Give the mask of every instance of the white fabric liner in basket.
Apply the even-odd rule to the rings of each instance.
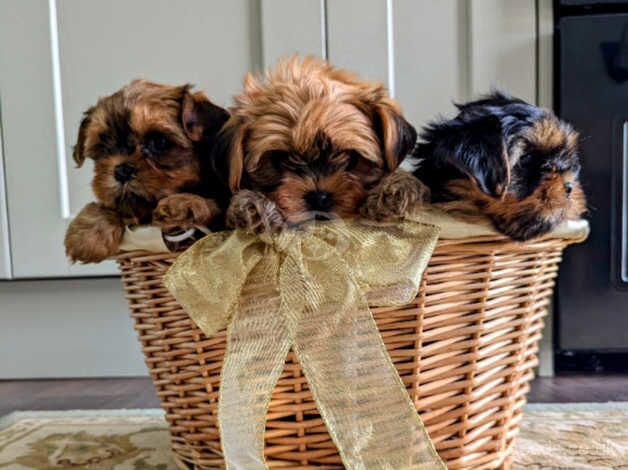
[[[484,223],[469,223],[461,220],[441,210],[431,208],[418,210],[408,215],[405,219],[439,227],[441,230],[439,238],[444,239],[458,239],[501,235],[492,226],[488,220]],[[140,250],[158,253],[169,252],[159,227],[145,225],[143,226],[127,227],[120,247],[120,251],[131,251]],[[552,235],[558,238],[565,238],[577,240],[584,240],[590,232],[588,220],[580,219],[566,221],[553,231]]]

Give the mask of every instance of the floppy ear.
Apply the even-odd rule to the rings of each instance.
[[[434,158],[442,164],[450,164],[474,180],[482,192],[493,197],[499,197],[503,195],[510,183],[510,170],[500,121],[496,116],[484,116],[465,119],[457,118],[453,120],[431,125],[425,131],[422,138],[432,144],[433,155],[426,158]]]
[[[74,146],[72,155],[78,169],[82,166],[86,158],[85,153],[85,142],[87,135],[87,129],[91,121],[91,115],[94,110],[94,107],[90,107],[84,113],[80,125],[76,144]]]
[[[374,127],[382,145],[382,149],[385,165],[390,172],[394,171],[413,148],[416,142],[417,137],[417,133],[415,129],[399,112],[387,103],[375,104],[374,121]]]
[[[184,91],[182,106],[182,122],[185,132],[192,141],[197,142],[214,139],[229,117],[229,113],[224,109],[213,104],[203,92],[190,93],[187,88]]]
[[[232,193],[240,189],[240,185],[244,167],[244,142],[247,130],[239,118],[232,117],[224,126],[215,139],[211,154],[211,166],[214,173],[228,188]]]

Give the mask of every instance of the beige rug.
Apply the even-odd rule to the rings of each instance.
[[[177,470],[169,455],[168,435],[160,410],[130,410],[106,412],[54,412],[14,413],[0,421],[0,470],[52,469],[59,470],[93,469],[98,470]],[[532,405],[528,407],[516,448],[514,470],[628,470],[628,404],[580,404],[576,405]]]

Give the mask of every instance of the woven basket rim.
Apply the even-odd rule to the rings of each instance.
[[[547,245],[548,243],[557,242],[567,245],[579,243],[580,239],[567,236],[562,236],[551,233],[546,235],[525,241],[517,241],[509,238],[503,235],[488,235],[469,237],[446,239],[438,238],[437,247],[441,246],[456,245],[486,245],[491,244],[495,245],[494,249],[504,250],[513,247],[517,247],[539,245]],[[140,256],[145,257],[166,258],[177,256],[187,250],[160,252],[155,252],[147,250],[133,250],[129,251],[121,251],[110,259],[126,259]]]

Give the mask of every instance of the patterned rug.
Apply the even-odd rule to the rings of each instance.
[[[91,469],[100,470],[177,470],[170,457],[168,435],[161,412],[157,410],[128,410],[121,411],[13,413],[0,421],[0,470],[52,469],[61,470]],[[628,470],[628,404],[616,404],[532,405],[528,406],[516,447],[514,470]]]

